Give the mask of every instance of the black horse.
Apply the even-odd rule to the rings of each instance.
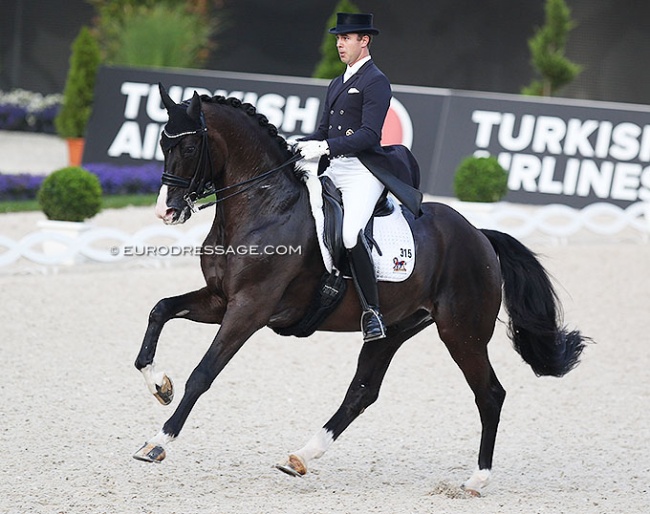
[[[191,215],[196,199],[216,193],[216,214],[203,247],[227,249],[221,252],[206,251],[200,258],[206,286],[190,293],[160,300],[150,313],[148,326],[135,366],[142,372],[150,390],[163,405],[171,402],[174,386],[165,374],[154,369],[154,354],[163,325],[170,319],[179,318],[221,325],[208,350],[190,376],[180,403],[160,432],[135,453],[134,458],[157,463],[165,457],[164,446],[178,436],[196,402],[252,334],[266,325],[279,332],[301,322],[325,273],[306,190],[292,150],[265,117],[238,100],[194,95],[191,101],[176,104],[161,86],[161,95],[169,116],[161,141],[165,157],[165,171],[156,213],[168,224],[184,223]],[[559,302],[548,276],[535,255],[513,237],[497,231],[477,229],[452,208],[440,203],[423,203],[420,217],[407,216],[416,242],[417,263],[410,278],[401,283],[379,283],[380,303],[387,326],[387,339],[363,344],[357,370],[342,404],[321,430],[302,448],[277,467],[290,474],[304,475],[310,460],[321,456],[359,414],[376,400],[391,359],[404,342],[433,323],[474,394],[482,425],[477,469],[463,485],[466,490],[477,495],[489,480],[498,423],[505,393],[488,360],[487,345],[492,336],[503,295],[509,318],[509,335],[516,350],[537,375],[563,376],[577,364],[587,338],[562,326]],[[350,286],[336,308],[317,329],[342,332],[359,331],[360,303],[354,288]],[[300,248],[300,253],[288,254],[227,252],[228,248],[278,246]]]

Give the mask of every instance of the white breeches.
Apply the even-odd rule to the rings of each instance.
[[[364,229],[371,217],[377,202],[384,190],[384,185],[355,157],[339,157],[331,160],[331,164],[326,170],[324,174],[330,177],[336,187],[341,191],[344,209],[342,236],[345,248],[350,249],[356,246],[359,232]]]

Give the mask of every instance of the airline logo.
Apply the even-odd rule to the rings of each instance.
[[[472,114],[472,121],[476,126],[475,138],[476,156],[494,154],[505,169],[509,171],[508,188],[513,191],[584,197],[594,194],[597,198],[632,201],[650,201],[650,126],[625,121],[617,123],[605,120],[570,118],[566,119],[557,116],[524,114],[483,110],[475,110]]]
[[[123,120],[107,151],[108,156],[116,158],[125,155],[133,159],[152,160],[163,160],[162,152],[158,144],[161,130],[167,120],[167,114],[161,102],[157,84],[124,81],[121,85],[120,92],[124,99]],[[196,87],[182,87],[177,85],[169,87],[169,95],[174,101],[179,102],[186,98],[190,98],[195,90],[200,94],[234,97],[251,104],[261,113],[290,141],[314,131],[317,126],[321,111],[321,99],[317,97],[303,97],[296,95],[284,95],[277,93],[268,93],[261,95],[255,92],[217,90],[213,91]],[[382,145],[401,144],[411,148],[413,139],[413,126],[408,112],[400,102],[393,98],[382,132]]]
[[[384,146],[397,144],[401,144],[411,149],[413,141],[413,125],[409,114],[407,110],[398,100],[393,97],[390,106],[382,131],[381,144]]]

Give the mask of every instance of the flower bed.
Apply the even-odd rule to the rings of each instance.
[[[58,94],[44,95],[20,89],[16,89],[9,92],[0,91],[0,130],[27,131],[55,134],[54,120],[61,105],[62,95]]]
[[[43,176],[27,174],[4,174],[0,173],[0,200],[4,201],[11,200],[28,200],[36,198],[36,194],[45,177]]]
[[[98,176],[104,194],[116,195],[121,194],[142,194],[157,193],[161,186],[161,179],[163,168],[162,163],[154,162],[136,166],[122,166],[104,163],[93,163],[85,164],[83,167]]]
[[[130,194],[146,194],[157,193],[161,186],[162,164],[157,162],[136,166],[124,166],[102,163],[87,163],[83,167],[97,176],[102,187],[103,194],[111,195]],[[45,177],[31,174],[0,174],[0,201],[15,200],[24,200],[35,199],[38,190]]]

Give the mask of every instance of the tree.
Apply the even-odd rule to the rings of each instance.
[[[104,62],[111,65],[198,68],[202,67],[215,46],[212,38],[217,32],[220,25],[217,13],[218,5],[201,0],[86,0],[94,6],[98,14],[95,29],[100,45]]]
[[[345,64],[341,62],[336,47],[334,37],[329,31],[330,28],[336,26],[338,12],[355,13],[361,12],[350,0],[340,0],[333,13],[327,21],[326,31],[320,47],[321,59],[317,65],[312,75],[315,78],[332,79],[342,74],[345,69]]]
[[[97,42],[87,27],[82,27],[72,46],[72,51],[68,73],[64,90],[62,106],[55,120],[55,126],[58,134],[64,138],[80,138],[84,136],[86,126],[92,112],[95,84],[97,72],[100,62],[100,50]]]
[[[541,78],[534,79],[529,86],[522,88],[522,94],[544,96],[551,96],[564,86],[572,81],[581,72],[582,68],[565,57],[565,48],[568,35],[575,25],[571,19],[570,9],[563,0],[546,0],[545,7],[545,24],[536,31],[532,38],[527,41],[531,54],[531,64]]]

